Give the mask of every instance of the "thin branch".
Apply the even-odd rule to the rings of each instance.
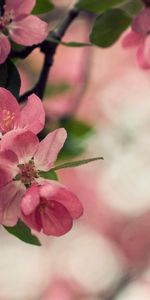
[[[53,41],[44,41],[40,46],[41,51],[45,56],[43,65],[40,76],[38,81],[33,89],[30,90],[25,93],[20,97],[19,102],[23,102],[30,94],[34,93],[40,97],[41,99],[43,98],[46,85],[50,69],[52,67],[54,59],[54,56],[59,45],[57,42]],[[51,31],[50,36],[51,37],[61,41],[61,40],[65,33],[68,28],[75,18],[78,16],[79,12],[78,10],[74,8],[75,9],[70,10],[60,25],[53,31]],[[24,54],[25,56],[27,53],[26,51],[28,50],[28,53],[33,50],[33,46],[32,49],[30,48],[25,51]]]
[[[1,0],[0,9],[0,16],[3,16],[4,12],[4,10],[5,0]]]
[[[145,6],[150,7],[150,0],[143,0],[143,1],[145,5]]]
[[[41,47],[42,44],[39,44],[35,45],[26,47],[22,50],[20,51],[16,50],[12,50],[9,56],[9,58],[17,58],[24,59],[30,54],[31,54],[34,49]]]

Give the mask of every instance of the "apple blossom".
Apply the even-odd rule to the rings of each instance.
[[[122,41],[122,44],[124,48],[133,47],[137,47],[137,59],[140,67],[144,69],[146,69],[150,68],[150,34],[149,36],[150,30],[150,8],[147,8],[143,10],[134,18],[131,31],[127,33],[124,37]]]
[[[43,232],[46,234],[59,235],[63,234],[71,228],[73,219],[79,217],[82,212],[82,207],[78,199],[69,191],[65,187],[54,181],[43,181],[40,175],[40,171],[48,171],[53,165],[57,157],[58,153],[62,147],[66,138],[66,132],[62,127],[50,133],[40,142],[35,134],[29,131],[17,133],[13,131],[4,136],[1,147],[0,160],[2,168],[0,173],[1,183],[1,187],[0,192],[1,196],[0,209],[0,223],[11,226],[15,225],[21,214],[20,209],[20,203],[24,194],[22,209],[25,221],[33,228],[39,231],[43,228]],[[27,192],[25,188],[29,188]],[[34,221],[33,216],[35,216]]]
[[[48,33],[48,24],[36,16],[30,15],[30,13],[35,5],[36,1],[34,0],[6,0],[3,8],[4,12],[0,19],[0,63],[4,62],[9,54],[11,49],[11,46],[8,37],[4,34],[7,32],[12,40],[18,44],[26,46],[29,46],[40,43],[45,39]]]
[[[14,129],[24,129],[29,130],[35,133],[36,134],[40,132],[43,129],[45,121],[45,113],[40,99],[34,94],[28,97],[28,100],[26,105],[20,110],[20,107],[17,101],[13,95],[9,91],[4,88],[0,87],[0,137],[10,131]]]
[[[82,213],[82,207],[77,197],[63,186],[59,183],[52,180],[45,180],[42,182],[40,182],[40,185],[34,184],[27,190],[22,199],[21,205],[22,217],[24,222],[30,227],[40,232],[42,230],[46,235],[50,235],[59,236],[64,234],[70,230],[72,226],[73,219],[78,218]]]

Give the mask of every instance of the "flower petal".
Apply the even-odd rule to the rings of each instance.
[[[36,134],[40,132],[43,129],[45,121],[45,113],[42,102],[41,101],[35,94],[32,94],[28,99],[27,103],[24,107],[21,112],[21,116],[19,124],[19,126],[23,128],[24,127]]]
[[[20,132],[16,130],[6,134],[2,140],[1,145],[2,149],[11,149],[17,156],[20,164],[24,163],[29,162],[34,155],[37,149],[38,149],[39,141],[36,135],[33,133],[29,131],[24,131]]]
[[[141,35],[146,36],[150,31],[150,8],[145,8],[147,9],[142,10],[134,19],[132,23],[132,27],[133,31],[134,31],[140,34]]]
[[[140,67],[144,69],[146,69],[150,68],[150,58],[148,61],[148,58],[145,54],[145,43],[142,43],[140,47],[138,48],[137,53],[137,59]]]
[[[4,150],[6,151],[0,152],[0,187],[5,185],[6,184],[10,181],[14,179],[17,174],[18,170],[17,166],[18,162],[18,159],[16,155],[13,151],[9,150]]]
[[[44,234],[49,235],[56,236],[60,236],[64,234],[70,230],[72,226],[72,219],[69,213],[65,207],[61,204],[55,201],[49,201],[45,206],[40,209],[40,206],[36,208],[35,212],[29,215],[26,215],[22,214],[23,221],[30,227],[35,230],[40,231],[42,230]]]
[[[56,181],[50,180],[45,180],[41,185],[40,190],[40,194],[41,198],[45,198],[50,201],[51,201],[51,199],[61,204],[66,207],[66,208],[72,217],[74,219],[78,218],[82,215],[83,211],[83,208],[81,203],[77,197],[63,185]]]
[[[9,226],[13,226],[17,223],[18,219],[19,218],[21,213],[20,210],[20,203],[23,195],[25,191],[25,187],[20,183],[16,181],[15,182],[11,182],[6,185],[0,189],[0,224],[6,225]]]
[[[141,42],[143,40],[141,36],[138,33],[134,32],[131,30],[131,31],[125,34],[122,40],[122,46],[125,48],[138,46]]]
[[[24,215],[28,215],[32,213],[33,211],[34,213],[34,211],[38,205],[40,201],[39,190],[38,186],[35,184],[33,184],[27,191],[24,196],[21,203],[21,208]]]
[[[20,115],[20,112],[19,105],[17,102],[17,101],[13,95],[9,91],[4,88],[0,87],[0,131],[3,133],[5,133],[17,126]]]
[[[46,39],[48,32],[48,24],[36,16],[31,16],[28,16],[23,19],[19,21],[14,22],[9,32],[12,39],[14,41],[19,44],[27,46],[29,46],[40,43],[45,39]]]
[[[8,39],[5,35],[1,34],[0,35],[0,64],[4,63],[8,56],[10,52],[11,48],[10,43]]]
[[[47,171],[48,170],[51,168],[55,161],[59,152],[61,149],[62,148],[67,136],[66,130],[62,128],[60,128],[48,134],[40,143],[37,151],[35,155],[34,160],[35,164],[39,170]]]
[[[9,173],[5,167],[6,166],[0,166],[0,188],[6,185],[12,178],[11,173]]]
[[[17,16],[19,15],[26,14],[30,14],[30,13],[35,5],[36,1],[37,0],[12,0],[14,1],[10,0],[6,0],[6,11],[9,10],[13,9],[15,13],[15,17],[17,14]]]
[[[40,210],[39,212],[37,208],[33,213],[29,215],[25,215],[22,211],[21,218],[26,225],[32,229],[33,229],[39,232],[41,231],[42,227],[40,212]]]
[[[48,206],[44,207],[46,208],[42,210],[41,215],[41,219],[43,231],[46,235],[60,236],[65,234],[66,233],[72,228],[72,223],[73,225],[72,219],[69,213],[65,207],[61,204],[58,202],[52,200],[48,202]]]

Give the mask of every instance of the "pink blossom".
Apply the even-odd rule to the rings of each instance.
[[[47,23],[43,21],[39,18],[30,14],[36,2],[35,0],[6,0],[4,7],[3,5],[4,12],[0,19],[0,32],[1,30],[0,37],[1,42],[0,45],[0,63],[4,62],[10,52],[11,47],[8,38],[4,34],[7,29],[8,32],[11,39],[18,44],[26,46],[31,46],[31,45],[40,43],[46,38],[48,31],[48,27]]]
[[[125,35],[122,41],[122,44],[124,48],[133,47],[137,47],[137,59],[140,67],[144,69],[146,69],[150,68],[150,34],[149,36],[150,28],[150,8],[146,8],[137,15],[133,21],[132,26],[132,30]]]
[[[25,194],[22,206],[25,222],[31,224],[31,227],[39,231],[43,228],[43,232],[47,234],[60,235],[64,233],[70,229],[72,225],[72,219],[81,214],[82,208],[76,197],[64,187],[54,181],[44,181],[40,176],[40,171],[48,171],[53,165],[57,157],[58,153],[62,147],[66,138],[66,132],[62,127],[48,134],[45,139],[40,142],[35,134],[29,131],[22,132],[18,134],[12,131],[3,137],[2,144],[2,150],[0,154],[0,162],[1,166],[0,179],[1,186],[0,191],[1,196],[0,207],[0,223],[3,224],[13,226],[17,221],[20,215],[20,203],[23,195],[27,188],[30,187],[29,191]],[[38,214],[39,216],[38,220],[33,222],[33,216]],[[46,211],[48,214],[48,219],[44,218]],[[36,186],[41,183],[41,187]],[[54,227],[51,223],[53,219]],[[34,189],[34,195],[31,193]],[[44,210],[40,210],[42,206]],[[54,205],[55,211],[53,208]]]
[[[22,216],[24,222],[30,227],[40,232],[42,230],[44,234],[48,235],[59,236],[64,234],[70,230],[72,226],[73,220],[79,217],[82,213],[82,207],[77,197],[72,193],[65,187],[59,183],[55,181],[51,180],[47,180],[39,183],[40,185],[33,184],[27,191],[23,197],[21,204]]]
[[[62,279],[54,279],[52,283],[50,285],[44,296],[43,298],[42,296],[42,300],[60,300],[58,299],[65,300],[72,300],[79,299],[76,294],[73,290],[73,286],[76,291],[77,288],[74,282],[67,280],[69,281]]]
[[[45,115],[44,111],[43,106],[40,99],[34,94],[30,95],[26,104],[20,111],[20,107],[17,101],[13,95],[7,90],[3,88],[0,88],[0,133],[1,137],[5,134],[12,130],[17,129],[24,129],[29,130],[35,133],[36,134],[40,132],[43,129],[45,121]]]

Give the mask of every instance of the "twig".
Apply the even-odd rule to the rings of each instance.
[[[0,16],[3,16],[4,12],[4,10],[5,0],[1,0],[0,9]]]
[[[54,60],[54,56],[59,45],[57,42],[53,41],[44,41],[40,46],[41,51],[45,56],[43,65],[39,79],[35,86],[29,91],[25,93],[20,97],[19,102],[23,102],[30,94],[34,93],[40,97],[42,99],[43,97],[47,81],[49,72]],[[61,40],[65,33],[68,28],[75,18],[78,16],[79,12],[78,10],[74,8],[75,9],[70,10],[66,17],[65,18],[59,26],[55,30],[50,33],[50,37],[54,38],[61,41]],[[29,49],[27,48],[22,55],[28,55],[33,49],[33,47],[32,46],[32,50],[31,47]],[[28,50],[28,54],[27,53]]]
[[[150,0],[143,0],[143,1],[145,5],[145,6],[150,7]]]

